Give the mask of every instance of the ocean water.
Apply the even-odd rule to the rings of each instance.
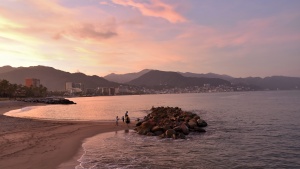
[[[75,120],[113,120],[116,115],[122,116],[127,109],[132,118],[144,117],[152,106],[176,106],[188,111],[195,112],[208,122],[207,133],[196,133],[188,135],[187,140],[160,139],[156,137],[147,137],[136,134],[133,130],[129,130],[100,134],[85,140],[83,144],[84,153],[78,161],[78,165],[73,166],[77,169],[128,168],[195,168],[199,169],[248,168],[282,168],[293,169],[300,168],[300,91],[278,91],[274,92],[249,92],[215,93],[185,94],[128,96],[81,98],[72,98],[78,105],[58,106],[30,107],[23,110],[10,111],[8,115],[33,118]]]

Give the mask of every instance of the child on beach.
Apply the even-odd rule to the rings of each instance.
[[[118,116],[116,116],[116,126],[118,126],[118,120],[119,120]]]

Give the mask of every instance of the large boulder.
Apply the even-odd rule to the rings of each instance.
[[[189,129],[183,122],[180,126],[181,130],[184,135],[188,135],[189,133]]]
[[[189,120],[188,125],[191,127],[189,128],[193,128],[197,127],[197,123],[195,119],[190,119],[192,120]]]
[[[152,128],[153,128],[155,124],[151,121],[144,121],[141,125],[136,128],[136,129],[139,135],[140,134],[145,135],[149,132],[150,132]]]
[[[206,127],[207,125],[206,121],[202,120],[203,119],[198,119],[197,122],[197,126],[200,127]]]

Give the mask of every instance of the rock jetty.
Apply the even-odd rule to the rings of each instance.
[[[28,98],[20,100],[20,101],[29,102],[38,103],[53,104],[76,104],[76,103],[67,99],[63,98],[52,97],[49,97],[45,98]]]
[[[151,107],[151,113],[144,117],[144,119],[137,122],[135,130],[136,130],[138,134],[150,136],[158,136],[162,138],[185,139],[186,135],[187,135],[191,132],[207,132],[202,128],[207,126],[207,123],[202,119],[198,115],[191,112],[184,111],[177,107],[173,108],[174,107]]]

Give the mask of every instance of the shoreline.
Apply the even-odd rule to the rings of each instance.
[[[77,157],[84,139],[103,133],[128,129],[126,125],[119,123],[120,125],[116,127],[114,121],[110,122],[68,121],[56,121],[19,118],[2,115],[11,110],[19,109],[24,107],[33,106],[45,106],[48,104],[33,103],[29,103],[17,101],[0,101],[0,168],[7,168],[14,169],[23,168],[27,169],[38,168],[49,169],[58,168],[61,164],[72,161],[77,156]],[[75,166],[70,166],[70,168],[75,168]],[[133,124],[129,127],[132,128]]]

